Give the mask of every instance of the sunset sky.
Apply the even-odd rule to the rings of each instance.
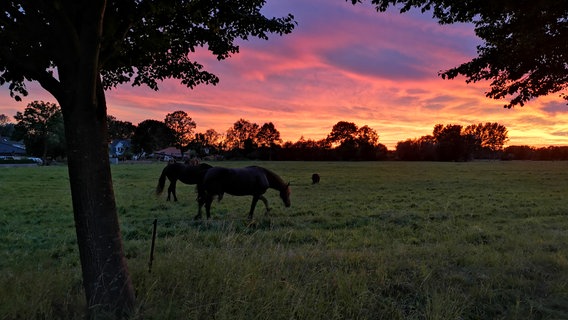
[[[466,84],[464,79],[442,80],[437,73],[458,65],[476,56],[476,45],[480,43],[471,25],[439,26],[429,13],[400,14],[395,10],[378,14],[369,4],[354,6],[342,0],[269,0],[264,12],[271,16],[294,15],[298,24],[293,33],[282,37],[273,36],[267,41],[255,39],[241,42],[240,53],[220,63],[204,50],[193,55],[195,59],[220,78],[218,86],[203,86],[190,90],[174,81],[163,82],[158,93],[149,89],[124,85],[107,93],[108,113],[121,120],[136,124],[147,119],[164,120],[166,114],[178,110],[185,110],[197,124],[197,133],[211,128],[223,133],[241,118],[258,123],[273,122],[285,141],[297,141],[301,136],[317,140],[325,137],[337,121],[355,122],[358,126],[367,125],[376,130],[380,137],[379,141],[392,150],[397,142],[430,134],[436,123],[466,125],[482,122],[497,122],[506,126],[509,132],[509,145],[568,145],[568,107],[558,94],[532,101],[523,107],[503,109],[504,102],[485,98],[489,83]],[[21,102],[11,100],[6,85],[0,89],[0,113],[11,117],[34,100],[57,102],[37,85],[29,85],[30,95]]]

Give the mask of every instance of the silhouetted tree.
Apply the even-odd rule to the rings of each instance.
[[[294,143],[290,142],[285,143],[282,149],[284,160],[302,160],[306,161],[331,160],[331,146],[330,142],[326,139],[322,139],[318,141],[311,139],[306,139],[302,136],[298,141]]]
[[[406,140],[397,142],[395,151],[396,153],[396,159],[404,161],[417,161],[421,160],[420,147],[419,143],[415,140],[411,139]]]
[[[279,34],[290,33],[294,26],[292,16],[271,19],[264,17],[260,11],[265,1],[202,1],[92,0],[88,1],[0,1],[0,86],[8,82],[11,95],[18,101],[27,94],[25,81],[35,81],[56,98],[62,109],[67,143],[69,174],[76,232],[88,310],[92,318],[112,315],[123,317],[135,307],[134,291],[126,263],[119,226],[108,155],[105,90],[130,81],[135,85],[145,85],[157,90],[159,81],[174,77],[190,88],[202,83],[217,83],[219,79],[190,58],[196,47],[206,47],[220,60],[238,52],[237,39],[252,36],[267,39],[267,34],[273,32]]]
[[[196,123],[192,119],[186,112],[180,110],[166,115],[164,122],[169,129],[174,133],[174,143],[176,147],[180,150],[182,158],[184,152],[193,138],[193,131],[196,127]]]
[[[504,145],[508,140],[507,130],[506,127],[497,123],[488,123],[482,124],[483,123],[469,125],[464,129],[463,134],[472,136],[475,140],[476,147],[475,149],[477,158],[486,158],[485,154],[495,157],[498,151],[502,150]]]
[[[379,145],[379,136],[377,132],[373,129],[366,125],[364,125],[356,131],[355,136],[355,140],[357,151],[357,160],[376,160],[381,157]]]
[[[537,97],[564,91],[568,86],[568,64],[566,52],[568,52],[568,1],[549,0],[535,1],[458,1],[436,0],[370,0],[380,12],[392,6],[401,7],[400,12],[406,12],[415,7],[430,13],[442,24],[463,23],[473,23],[476,35],[484,42],[477,47],[478,56],[459,66],[441,73],[441,77],[452,79],[461,75],[465,76],[466,82],[491,81],[491,89],[485,94],[489,97],[497,99],[511,99],[504,107],[510,108],[517,105],[523,106],[525,102]],[[349,0],[354,4],[363,1],[359,0]],[[562,97],[568,101],[568,96],[563,92]]]
[[[194,137],[189,143],[186,147],[187,147],[188,151],[191,152],[193,151],[197,157],[202,157],[205,153],[205,149],[207,146],[207,142],[205,134],[201,133],[196,133]],[[193,155],[191,154],[188,156],[190,157]]]
[[[260,128],[257,134],[257,142],[260,147],[271,147],[279,144],[283,141],[280,137],[280,132],[277,130],[272,122],[264,123]]]
[[[549,146],[545,147],[539,148],[535,150],[535,160],[540,160],[557,161],[568,160],[568,146]]]
[[[373,129],[366,125],[365,125],[357,130],[355,135],[357,140],[359,144],[367,144],[373,146],[377,145],[378,144],[379,136],[377,132]]]
[[[431,135],[427,135],[419,138],[416,142],[418,145],[418,151],[420,155],[420,160],[425,161],[434,161],[438,160],[437,149],[437,143],[435,138]]]
[[[355,123],[344,121],[339,121],[333,126],[331,131],[327,137],[327,141],[334,147],[333,152],[334,155],[333,160],[354,160],[356,157],[357,148],[357,144],[355,140],[358,127]]]
[[[13,138],[17,140],[23,139],[28,154],[40,157],[47,163],[47,157],[48,153],[54,156],[64,154],[65,146],[65,142],[63,120],[60,107],[52,103],[40,101],[34,101],[25,108],[24,113],[18,111],[14,118],[17,122],[14,128]]]
[[[406,161],[434,161],[438,159],[438,144],[436,140],[433,136],[429,135],[428,136],[424,136],[418,139],[409,139],[397,143],[395,152],[396,154],[396,159]]]
[[[212,148],[216,151],[222,150],[224,141],[223,136],[222,134],[213,129],[208,129],[204,134],[205,143],[207,148]]]
[[[14,124],[10,122],[10,121],[9,117],[4,114],[0,114],[0,137],[6,137],[10,138],[14,132]]]
[[[358,128],[356,124],[351,122],[343,121],[339,121],[333,126],[331,131],[328,135],[327,140],[333,144],[341,145],[347,141],[354,140],[357,133]]]
[[[444,161],[464,161],[469,160],[474,146],[474,142],[471,136],[462,135],[462,125],[446,125],[438,124],[434,127],[433,136],[437,143],[437,152],[439,160]]]
[[[234,123],[232,127],[227,130],[226,137],[227,146],[232,149],[242,150],[246,154],[252,152],[256,148],[257,144],[257,136],[259,129],[258,124],[250,122],[244,119],[240,119]]]
[[[136,127],[131,122],[118,120],[113,115],[107,115],[108,135],[109,141],[120,139],[131,139],[135,131]]]
[[[379,143],[375,146],[375,154],[373,159],[367,159],[370,160],[385,160],[389,159],[389,151],[386,145]]]
[[[333,126],[332,130],[327,137],[327,142],[332,145],[336,145],[334,150],[335,156],[335,160],[376,160],[380,158],[386,157],[386,152],[383,152],[383,147],[386,148],[378,143],[379,136],[375,130],[366,125],[360,128],[355,123],[344,121],[339,121]]]
[[[534,160],[536,157],[536,151],[533,147],[525,145],[521,146],[509,146],[504,149],[504,160]]]
[[[174,141],[174,134],[170,128],[160,121],[154,120],[145,120],[137,125],[131,142],[133,151],[136,153],[144,152],[149,153],[171,146]]]
[[[503,156],[503,160],[527,160],[550,161],[563,161],[568,160],[568,146],[552,146],[536,148],[534,147],[524,145],[522,146],[510,146],[504,149]]]
[[[278,148],[282,141],[280,137],[280,132],[277,130],[272,122],[264,123],[260,128],[257,134],[257,141],[260,148],[260,159],[272,160],[275,149]]]

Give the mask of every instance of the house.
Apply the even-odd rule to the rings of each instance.
[[[24,156],[26,155],[26,151],[25,146],[20,143],[13,141],[6,139],[8,138],[0,137],[0,155],[5,156]]]
[[[161,160],[166,161],[175,159],[179,159],[178,160],[182,158],[181,151],[175,147],[169,147],[164,149],[160,150],[154,152],[154,155],[158,157]]]
[[[109,145],[109,157],[114,158],[124,158],[131,150],[131,142],[132,141],[123,139],[121,140],[113,140]]]

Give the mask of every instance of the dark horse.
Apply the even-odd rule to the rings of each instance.
[[[315,184],[320,182],[320,175],[316,173],[315,173],[313,174],[312,175],[312,184]]]
[[[171,200],[169,196],[173,194],[174,201],[178,201],[176,194],[176,184],[178,180],[186,184],[197,184],[202,181],[203,178],[208,169],[212,168],[211,165],[203,163],[194,166],[180,163],[171,163],[164,168],[160,177],[156,189],[156,194],[161,194],[164,188],[166,177],[170,180],[170,184],[168,188],[168,192],[167,201]]]
[[[202,184],[198,185],[199,195],[198,200],[199,204],[198,213],[195,217],[196,220],[201,218],[201,208],[205,203],[207,218],[210,219],[210,208],[214,196],[218,196],[220,202],[224,193],[226,193],[237,196],[251,195],[253,196],[248,219],[252,219],[255,207],[259,199],[263,201],[268,213],[269,209],[268,202],[263,195],[269,187],[278,190],[283,201],[286,207],[290,207],[290,192],[289,183],[285,183],[277,174],[267,169],[256,166],[251,166],[243,168],[231,168],[215,167],[208,170],[203,179]]]

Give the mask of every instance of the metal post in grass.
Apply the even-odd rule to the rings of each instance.
[[[149,273],[151,273],[152,266],[154,255],[155,240],[156,236],[157,224],[157,219],[154,219],[153,224],[153,230],[151,246],[149,264]]]

